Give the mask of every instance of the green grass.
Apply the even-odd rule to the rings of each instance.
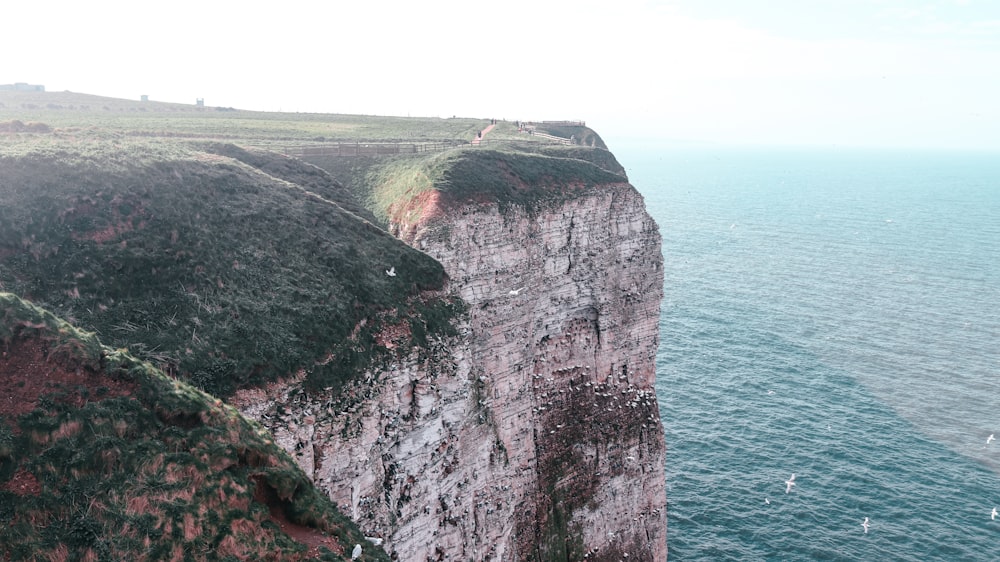
[[[10,294],[0,293],[0,343],[8,354],[0,365],[39,348],[47,372],[75,373],[85,384],[67,388],[58,382],[48,383],[51,391],[38,397],[36,407],[13,420],[0,417],[0,558],[22,560],[164,560],[174,558],[189,560],[255,559],[303,560],[306,547],[290,539],[271,519],[269,510],[278,510],[291,521],[333,537],[345,553],[364,537],[313,485],[288,454],[277,446],[268,432],[213,397],[167,376],[123,351],[106,348],[95,337]],[[4,370],[2,382],[13,388],[35,374]],[[14,476],[37,483],[34,490],[23,494],[8,486]],[[389,560],[382,550],[368,544],[366,560]],[[343,560],[328,550],[322,550],[320,560]],[[65,380],[50,374],[50,380]]]
[[[548,149],[529,152],[514,147],[506,149],[472,148],[443,152],[429,156],[421,155],[388,159],[372,167],[364,181],[369,191],[369,204],[379,219],[399,223],[413,223],[423,211],[420,195],[432,190],[439,192],[449,204],[473,201],[495,201],[503,208],[517,206],[533,211],[548,203],[560,201],[596,186],[626,181],[624,176],[596,165],[593,161],[569,156],[570,150]],[[577,148],[579,154],[596,155],[595,149]]]
[[[219,396],[305,370],[313,387],[340,386],[388,350],[376,346],[374,336],[382,323],[420,316],[422,290],[442,288],[445,278],[442,266],[350,211],[349,196],[328,175],[299,161],[217,145],[202,146],[137,139],[79,142],[45,138],[36,142],[0,143],[0,288],[37,302],[91,330],[116,347],[125,347]],[[395,266],[396,278],[384,273]]]
[[[597,133],[585,126],[579,125],[564,125],[540,123],[535,126],[538,131],[547,133],[558,137],[575,140],[577,144],[607,150],[607,146]]]
[[[489,125],[489,119],[368,116],[335,114],[259,112],[151,101],[125,100],[65,92],[0,92],[0,122],[15,120],[46,123],[64,135],[123,134],[138,136],[209,138],[265,144],[295,141],[359,141],[404,142],[453,140],[472,141],[477,131]]]
[[[605,170],[624,177],[626,173],[624,168],[610,151],[605,149],[572,145],[536,144],[532,145],[518,145],[517,148],[525,152],[531,152],[557,158],[564,158],[587,161]]]
[[[53,128],[56,134],[82,136],[115,134],[122,135],[169,138],[207,138],[276,146],[287,143],[362,142],[468,142],[490,124],[490,118],[461,117],[441,118],[305,113],[287,113],[252,111],[223,107],[198,107],[193,104],[185,104],[119,99],[68,92],[16,92],[0,91],[0,123],[14,121],[43,123]],[[517,116],[510,116],[511,121],[499,121],[485,139],[486,143],[547,144],[546,140],[519,132],[513,120]],[[607,149],[597,132],[583,126],[537,124],[537,129],[562,138],[576,137],[581,145]]]

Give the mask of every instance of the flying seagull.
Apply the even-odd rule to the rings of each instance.
[[[362,553],[362,548],[360,544],[356,544],[352,552],[351,558],[352,560],[356,560],[360,558]]]
[[[795,485],[795,474],[793,473],[790,477],[785,483],[786,483],[786,494],[790,492]]]
[[[394,266],[387,270],[386,269],[386,274],[391,277],[395,277],[396,275],[395,269]]]
[[[995,440],[994,434],[991,434],[987,439],[986,444],[988,445],[993,441]]]
[[[996,507],[995,506],[992,510],[991,515],[991,520],[995,520],[998,514],[998,511]]]
[[[865,518],[861,525],[864,529],[864,533],[867,534],[868,532],[869,523],[869,519],[870,518],[866,517]]]

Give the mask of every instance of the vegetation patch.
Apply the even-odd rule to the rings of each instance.
[[[623,175],[604,168],[586,159],[570,157],[562,153],[545,154],[543,150],[528,152],[513,148],[503,149],[467,148],[430,155],[394,158],[372,168],[364,181],[370,188],[369,203],[380,220],[402,224],[412,224],[426,214],[425,204],[432,200],[445,205],[475,202],[497,202],[502,208],[517,206],[533,211],[546,203],[578,195],[580,191],[597,186],[627,181]],[[428,191],[439,192],[443,200],[439,201],[426,195]],[[580,151],[595,151],[581,147]]]
[[[590,128],[583,125],[548,123],[535,123],[536,130],[561,138],[570,139],[577,145],[593,147],[607,150],[607,146],[598,134]]]
[[[289,455],[277,446],[268,432],[215,398],[170,377],[125,352],[104,347],[93,334],[83,332],[43,310],[9,294],[0,294],[0,378],[10,401],[31,403],[31,410],[4,408],[0,413],[0,558],[19,560],[307,560],[344,560],[364,536],[312,484]],[[389,560],[383,551],[369,544],[365,551],[364,560]],[[32,379],[38,379],[47,391],[39,393]]]
[[[193,145],[129,139],[72,142],[54,139],[43,142],[0,144],[0,289],[43,304],[61,316],[98,333],[103,340],[136,354],[218,396],[305,370],[315,386],[341,384],[387,350],[374,343],[384,312],[405,316],[421,313],[410,305],[417,294],[442,287],[446,278],[441,264],[404,244],[336,201],[350,199],[328,175],[309,165],[267,153],[247,151],[223,145]]]
[[[197,106],[192,99],[190,104],[120,99],[70,92],[32,92],[0,91],[0,122],[15,120],[47,123],[55,132],[89,136],[126,135],[132,137],[178,139],[222,139],[234,142],[248,142],[264,146],[279,146],[283,143],[371,142],[408,142],[470,140],[489,123],[489,119],[407,117],[306,113],[249,111],[225,107]]]
[[[606,149],[572,145],[562,145],[533,143],[518,145],[518,149],[525,152],[531,152],[558,158],[566,158],[586,161],[612,173],[625,177],[625,170],[612,153]]]
[[[19,120],[10,120],[12,121],[0,122],[0,133],[48,133],[52,131],[51,127],[44,123],[36,122],[31,122],[25,123]]]
[[[369,210],[358,204],[355,198],[341,183],[336,181],[327,171],[299,159],[277,154],[260,149],[245,149],[229,143],[212,142],[197,145],[207,152],[235,159],[271,176],[290,183],[335,203],[344,209],[365,220],[373,218]]]

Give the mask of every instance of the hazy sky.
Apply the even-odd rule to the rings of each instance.
[[[1000,148],[1000,1],[996,0],[437,0],[284,1],[263,3],[214,0],[135,1],[9,0],[0,11],[3,22],[0,83],[25,82],[44,84],[49,91],[63,90],[135,99],[144,94],[155,100],[190,103],[200,96],[210,105],[263,110],[522,119],[584,119],[612,146],[643,141],[748,144]]]

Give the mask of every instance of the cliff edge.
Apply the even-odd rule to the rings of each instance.
[[[341,396],[301,393],[294,382],[238,393],[237,402],[244,412],[268,424],[286,449],[296,451],[301,465],[366,532],[386,537],[386,550],[408,560],[666,560],[665,444],[653,388],[663,274],[658,229],[645,210],[642,198],[622,175],[582,159],[478,149],[388,165],[370,187],[393,234],[441,262],[450,281],[446,291],[458,294],[467,307],[457,336],[439,339],[369,374]]]

